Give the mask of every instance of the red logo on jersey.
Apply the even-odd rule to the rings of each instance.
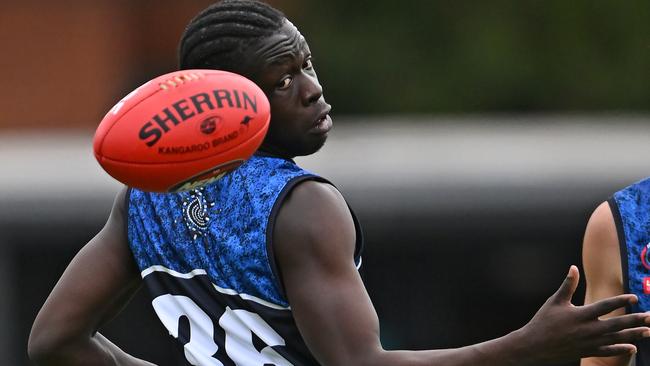
[[[641,256],[641,260],[642,264],[646,269],[650,270],[650,258],[648,258],[648,255],[650,251],[650,243],[648,243],[643,249],[640,256]]]
[[[650,294],[650,277],[644,277],[643,280],[643,290],[644,294]]]

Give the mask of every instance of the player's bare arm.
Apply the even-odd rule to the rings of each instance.
[[[562,286],[542,307],[531,321],[522,328],[498,339],[458,349],[423,351],[385,351],[380,344],[378,318],[352,259],[355,245],[355,234],[353,220],[344,200],[335,188],[326,184],[309,181],[298,185],[284,203],[279,213],[274,231],[275,254],[296,322],[306,343],[317,359],[324,365],[501,365],[539,365],[575,359],[587,355],[605,356],[632,353],[636,348],[629,343],[643,336],[650,329],[643,327],[647,316],[639,314],[621,316],[602,321],[597,318],[636,300],[633,295],[621,295],[581,307],[573,306],[570,301],[579,281],[577,267],[572,267]]]
[[[36,317],[29,339],[28,352],[31,360],[40,365],[152,365],[151,363],[137,359],[127,354],[99,333],[98,329],[124,307],[134,293],[140,286],[140,276],[131,256],[127,242],[124,220],[125,189],[117,195],[111,214],[104,228],[87,244],[78,253],[65,271]]]
[[[623,281],[619,243],[611,208],[607,202],[602,202],[593,213],[587,225],[583,245],[583,260],[586,282],[586,289],[585,304],[589,304],[608,297],[619,295],[623,293]],[[623,366],[629,364],[631,357],[627,355],[614,357],[600,358],[588,358],[581,361],[581,366]],[[618,309],[602,317],[607,318],[625,313],[624,309]]]

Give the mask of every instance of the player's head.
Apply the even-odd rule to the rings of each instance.
[[[217,69],[236,72],[241,68],[247,48],[254,42],[275,32],[280,28],[286,18],[280,11],[262,2],[242,0],[224,0],[210,6],[201,12],[188,24],[179,44],[179,65],[181,69]]]
[[[314,153],[324,144],[331,122],[328,114],[330,108],[323,98],[322,90],[311,62],[311,53],[305,40],[296,27],[279,11],[264,3],[247,0],[225,0],[209,7],[197,15],[190,23],[183,34],[179,48],[179,64],[181,69],[207,68],[231,71],[245,76],[258,84],[269,98],[272,120],[262,149],[289,157]]]

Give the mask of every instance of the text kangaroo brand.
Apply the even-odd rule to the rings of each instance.
[[[174,127],[194,116],[211,110],[225,108],[235,108],[247,110],[251,110],[257,114],[257,101],[255,96],[252,97],[245,92],[234,89],[230,90],[222,89],[216,89],[209,93],[199,93],[178,101],[166,107],[159,113],[153,116],[150,121],[143,124],[139,132],[139,138],[143,141],[150,147],[154,146],[164,134],[168,132]]]

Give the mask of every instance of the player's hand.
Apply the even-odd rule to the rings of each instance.
[[[521,329],[525,345],[530,355],[540,355],[535,363],[546,364],[574,360],[582,357],[597,356],[610,356],[635,353],[637,348],[631,343],[642,338],[650,336],[650,313],[639,313],[623,315],[602,320],[598,318],[614,310],[639,301],[635,295],[621,295],[609,298],[584,306],[575,306],[570,302],[578,284],[579,274],[576,266],[571,266],[568,275],[556,293],[549,298],[526,326]]]

